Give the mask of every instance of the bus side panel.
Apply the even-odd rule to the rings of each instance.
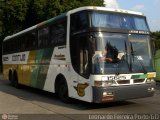
[[[43,56],[44,50],[38,50],[37,49],[36,54],[33,55],[35,55],[35,59],[34,62],[35,60],[34,64],[31,65],[31,69],[32,67],[31,72],[31,80],[30,85],[33,87],[39,88],[37,86],[38,79],[38,75],[41,63],[42,58]]]
[[[48,70],[49,66],[49,62],[51,58],[51,56],[53,52],[53,48],[51,49],[43,49],[35,51],[30,51],[29,57],[28,59],[28,63],[27,65],[23,65],[23,75],[22,79],[23,79],[21,83],[25,85],[41,89],[43,89],[44,83],[45,83]]]
[[[28,67],[24,64],[18,64],[18,69],[16,69],[18,78],[18,83],[25,85],[26,85],[26,77],[28,77],[27,74],[25,78],[23,75],[23,73],[29,70],[25,69]]]
[[[30,51],[27,58],[28,58],[25,64],[20,63],[22,64],[18,64],[18,69],[16,69],[18,77],[18,82],[21,84],[25,85],[30,86],[31,76],[31,66],[30,65],[34,63],[34,58],[36,58],[32,56],[35,56],[32,54],[36,53],[34,51]]]
[[[30,69],[28,68],[30,67],[26,66],[23,65],[27,65],[28,55],[29,57],[29,51],[25,51],[27,52],[22,52],[9,54],[3,55],[3,71],[4,79],[9,79],[9,72],[10,70],[13,76],[14,74],[13,75],[14,71],[17,75],[19,82],[20,83],[24,84],[22,83],[24,82],[23,71],[27,71]]]
[[[36,50],[32,51],[31,51],[29,55],[28,62],[28,63],[30,67],[30,74],[29,78],[30,82],[28,85],[34,87],[36,86],[37,77],[38,75],[38,71],[36,63],[36,54],[37,54]]]
[[[9,78],[8,79],[9,71],[9,66],[7,65],[3,65],[3,78],[4,80],[8,80]]]
[[[11,71],[16,68],[17,65],[7,64],[3,64],[3,79],[5,80],[9,80],[9,72],[11,69]]]
[[[66,53],[66,49],[64,48],[60,49],[62,48],[55,47],[54,50],[54,52],[52,52],[52,56],[50,61],[47,75],[44,87],[43,89],[50,92],[55,92],[54,83],[55,85],[55,80],[58,74],[60,74],[64,75],[65,78],[66,76],[64,74],[63,68],[64,69],[68,69],[64,66],[66,66],[66,56],[67,58]],[[61,69],[62,67],[63,69]]]
[[[48,48],[50,49],[45,49],[39,52],[38,53],[38,54],[42,54],[42,56],[39,62],[38,75],[37,80],[36,87],[40,89],[43,89],[44,85],[45,84],[48,71],[50,62],[51,61],[51,57],[53,53],[53,48]]]
[[[21,84],[37,88],[42,89],[43,89],[46,80],[47,72],[48,74],[49,65],[51,58],[51,57],[53,53],[53,48],[47,48],[49,49],[44,49],[31,51],[29,52],[28,59],[26,64],[20,64],[4,65],[4,76],[7,80],[8,79],[9,71],[9,69],[12,69],[16,71],[18,76],[18,82]]]

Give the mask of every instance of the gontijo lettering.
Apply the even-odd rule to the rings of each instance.
[[[12,61],[25,61],[26,57],[26,55],[24,54],[21,54],[17,55],[13,55],[12,57]]]

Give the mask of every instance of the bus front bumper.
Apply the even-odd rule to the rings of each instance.
[[[147,84],[130,85],[126,86],[117,86],[101,87],[95,87],[94,85],[93,90],[93,102],[95,103],[112,102],[117,101],[121,101],[126,100],[139,98],[150,97],[154,95],[155,89],[154,91],[155,85],[155,83],[149,83]]]

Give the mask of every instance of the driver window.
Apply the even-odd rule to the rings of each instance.
[[[79,52],[80,66],[79,70],[80,74],[85,75],[89,74],[88,73],[88,44],[86,38],[87,37],[80,37],[79,42]]]
[[[88,46],[87,37],[83,36],[77,36],[79,37],[75,37],[71,38],[74,40],[71,40],[71,54],[72,64],[75,70],[81,75],[85,77],[85,75],[88,79],[89,71],[89,55],[88,48],[89,48]]]

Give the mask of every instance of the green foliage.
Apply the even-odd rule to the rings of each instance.
[[[83,0],[83,5],[86,6],[90,6],[88,5],[93,6],[103,6],[104,1],[103,3],[103,1],[105,0]]]
[[[1,24],[0,29],[2,31],[0,35],[5,36],[6,36],[10,35],[27,28],[36,24],[43,21],[58,15],[72,9],[83,6],[103,6],[103,0],[3,0],[3,5],[4,6],[0,7],[0,14],[3,14],[0,16],[4,16],[0,20],[1,21],[0,24]]]
[[[46,9],[46,13],[47,13],[45,17],[45,19],[49,19],[50,18],[58,15],[62,13],[63,11],[63,7],[60,2],[60,0],[49,0],[47,3]]]
[[[160,49],[160,31],[156,31],[158,32],[152,32],[151,35],[151,39],[155,47],[155,51],[156,50]]]
[[[82,5],[81,1],[75,0],[61,0],[61,2],[60,2],[62,6],[62,12],[65,12],[72,9],[82,6]]]
[[[155,39],[159,40],[158,39],[160,40],[160,31],[156,31],[158,32],[153,32],[152,31],[151,36],[154,40]]]
[[[2,27],[2,36],[6,36],[10,34],[12,34],[16,32],[21,30],[22,28],[22,23],[25,22],[26,15],[28,8],[27,0],[5,0],[4,6],[2,6],[3,15],[1,16],[3,16],[2,19],[3,26]]]
[[[68,11],[75,8],[83,6],[103,6],[103,0],[40,0],[36,1],[36,0],[33,3],[33,7],[36,14],[36,16],[38,19],[38,21],[42,21],[52,17],[56,16],[60,14]]]
[[[3,13],[1,9],[0,10],[0,36],[2,32],[2,24],[3,26],[2,19],[2,15]]]
[[[27,8],[28,10],[27,5],[27,1],[25,0],[7,0],[5,6],[4,10],[6,11],[10,18],[12,18],[10,17],[14,18],[19,21],[24,21],[25,20],[25,16],[27,12]]]
[[[46,0],[35,0],[35,2],[34,0],[32,4],[34,5],[32,7],[34,8],[35,12],[37,15],[38,16],[41,18],[43,18],[45,15],[46,8],[47,4]]]

